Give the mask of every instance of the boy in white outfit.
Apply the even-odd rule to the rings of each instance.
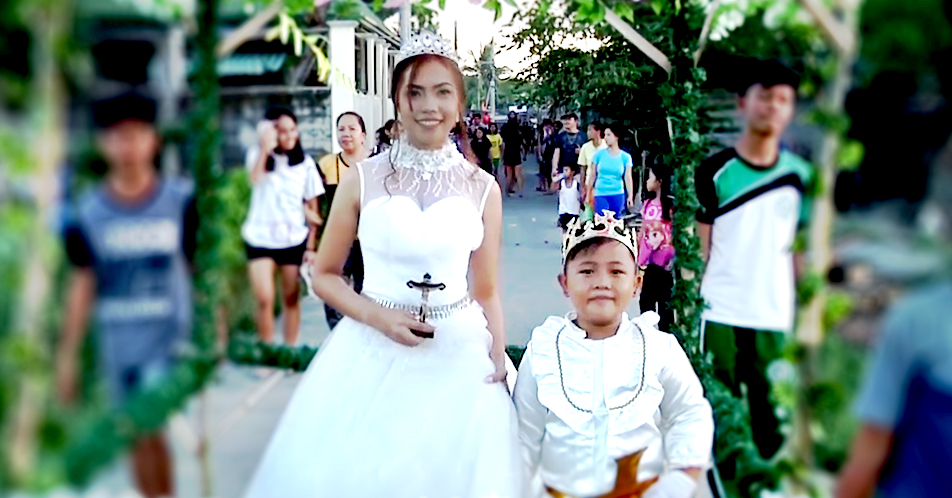
[[[529,476],[534,476],[536,496],[559,498],[688,498],[694,496],[699,475],[710,463],[714,426],[711,408],[691,364],[674,336],[655,329],[659,317],[653,311],[632,319],[624,312],[640,285],[635,237],[612,212],[588,221],[574,221],[565,235],[563,245],[563,269],[558,281],[576,309],[564,317],[551,317],[534,330],[520,367],[513,396],[519,418],[520,436]]]

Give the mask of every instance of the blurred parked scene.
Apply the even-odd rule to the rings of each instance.
[[[634,232],[639,285],[627,316],[650,316],[682,346],[712,408],[716,434],[709,462],[682,488],[653,485],[657,472],[630,472],[635,482],[627,497],[931,497],[947,495],[952,439],[952,135],[952,1],[672,0],[8,0],[0,12],[0,497],[242,497],[305,373],[340,323],[361,322],[360,306],[331,306],[319,297],[315,280],[334,217],[368,208],[364,184],[379,180],[387,199],[450,194],[399,188],[398,166],[409,154],[440,178],[439,157],[406,148],[408,130],[451,125],[446,143],[475,165],[470,180],[488,178],[486,193],[452,192],[475,198],[489,238],[501,239],[493,257],[508,358],[517,369],[533,331],[548,315],[565,316],[573,307],[557,278],[564,269],[563,238],[572,223],[608,213]],[[454,97],[426,91],[415,68],[403,83],[392,76],[417,35],[429,32],[447,43],[424,53],[454,62],[463,104],[454,122],[398,113],[402,87],[415,113],[456,111]],[[429,248],[433,237],[453,233],[432,221],[453,204],[436,202],[395,222],[415,238],[390,242]],[[365,304],[366,233],[358,220],[338,276]],[[399,287],[414,290],[421,302],[388,304],[423,322],[439,296],[443,276],[423,272]],[[605,406],[608,431],[620,430],[626,407]],[[394,167],[375,178],[361,166],[377,160]],[[633,461],[626,456],[601,463],[610,473]],[[313,496],[353,496],[346,490],[314,490]],[[473,263],[469,294],[480,292]],[[480,218],[453,214],[454,224]],[[502,213],[491,210],[498,189]],[[551,487],[546,496],[570,496]]]

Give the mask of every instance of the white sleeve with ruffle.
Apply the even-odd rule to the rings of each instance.
[[[537,380],[533,374],[531,360],[532,354],[531,342],[527,347],[520,366],[513,394],[513,399],[518,416],[520,446],[526,474],[532,481],[530,485],[532,496],[544,496],[544,487],[541,477],[541,456],[543,439],[545,434],[546,415],[548,411],[539,401]]]
[[[673,335],[668,335],[668,350],[665,355],[667,360],[658,377],[663,387],[664,395],[660,405],[661,422],[666,458],[669,468],[677,469],[682,468],[707,467],[710,463],[713,442],[714,428],[712,409],[704,394],[701,384],[683,349]]]

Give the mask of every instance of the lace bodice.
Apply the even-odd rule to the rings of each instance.
[[[445,289],[429,293],[428,303],[435,306],[456,302],[468,293],[467,277],[471,253],[481,245],[483,238],[482,212],[494,179],[464,158],[450,142],[439,150],[427,151],[414,148],[404,141],[398,141],[388,152],[372,157],[358,165],[361,187],[358,233],[365,266],[364,292],[372,296],[384,298],[403,304],[418,304],[421,300],[421,292],[407,285],[408,281],[422,282],[425,274],[430,274],[432,282],[445,284]]]

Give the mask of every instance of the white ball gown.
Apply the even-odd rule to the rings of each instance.
[[[422,282],[427,273],[435,286],[426,299],[437,311],[427,322],[435,326],[435,337],[414,348],[401,345],[370,326],[345,317],[331,334],[307,369],[280,422],[247,491],[246,498],[350,497],[356,498],[521,498],[524,494],[516,414],[504,384],[484,382],[495,369],[489,355],[492,340],[482,308],[468,299],[467,277],[471,252],[481,245],[483,238],[482,209],[495,178],[465,160],[451,143],[437,151],[422,151],[400,140],[391,151],[360,163],[361,207],[358,227],[365,267],[364,294],[380,302],[419,306],[422,300],[421,290],[409,282]]]

